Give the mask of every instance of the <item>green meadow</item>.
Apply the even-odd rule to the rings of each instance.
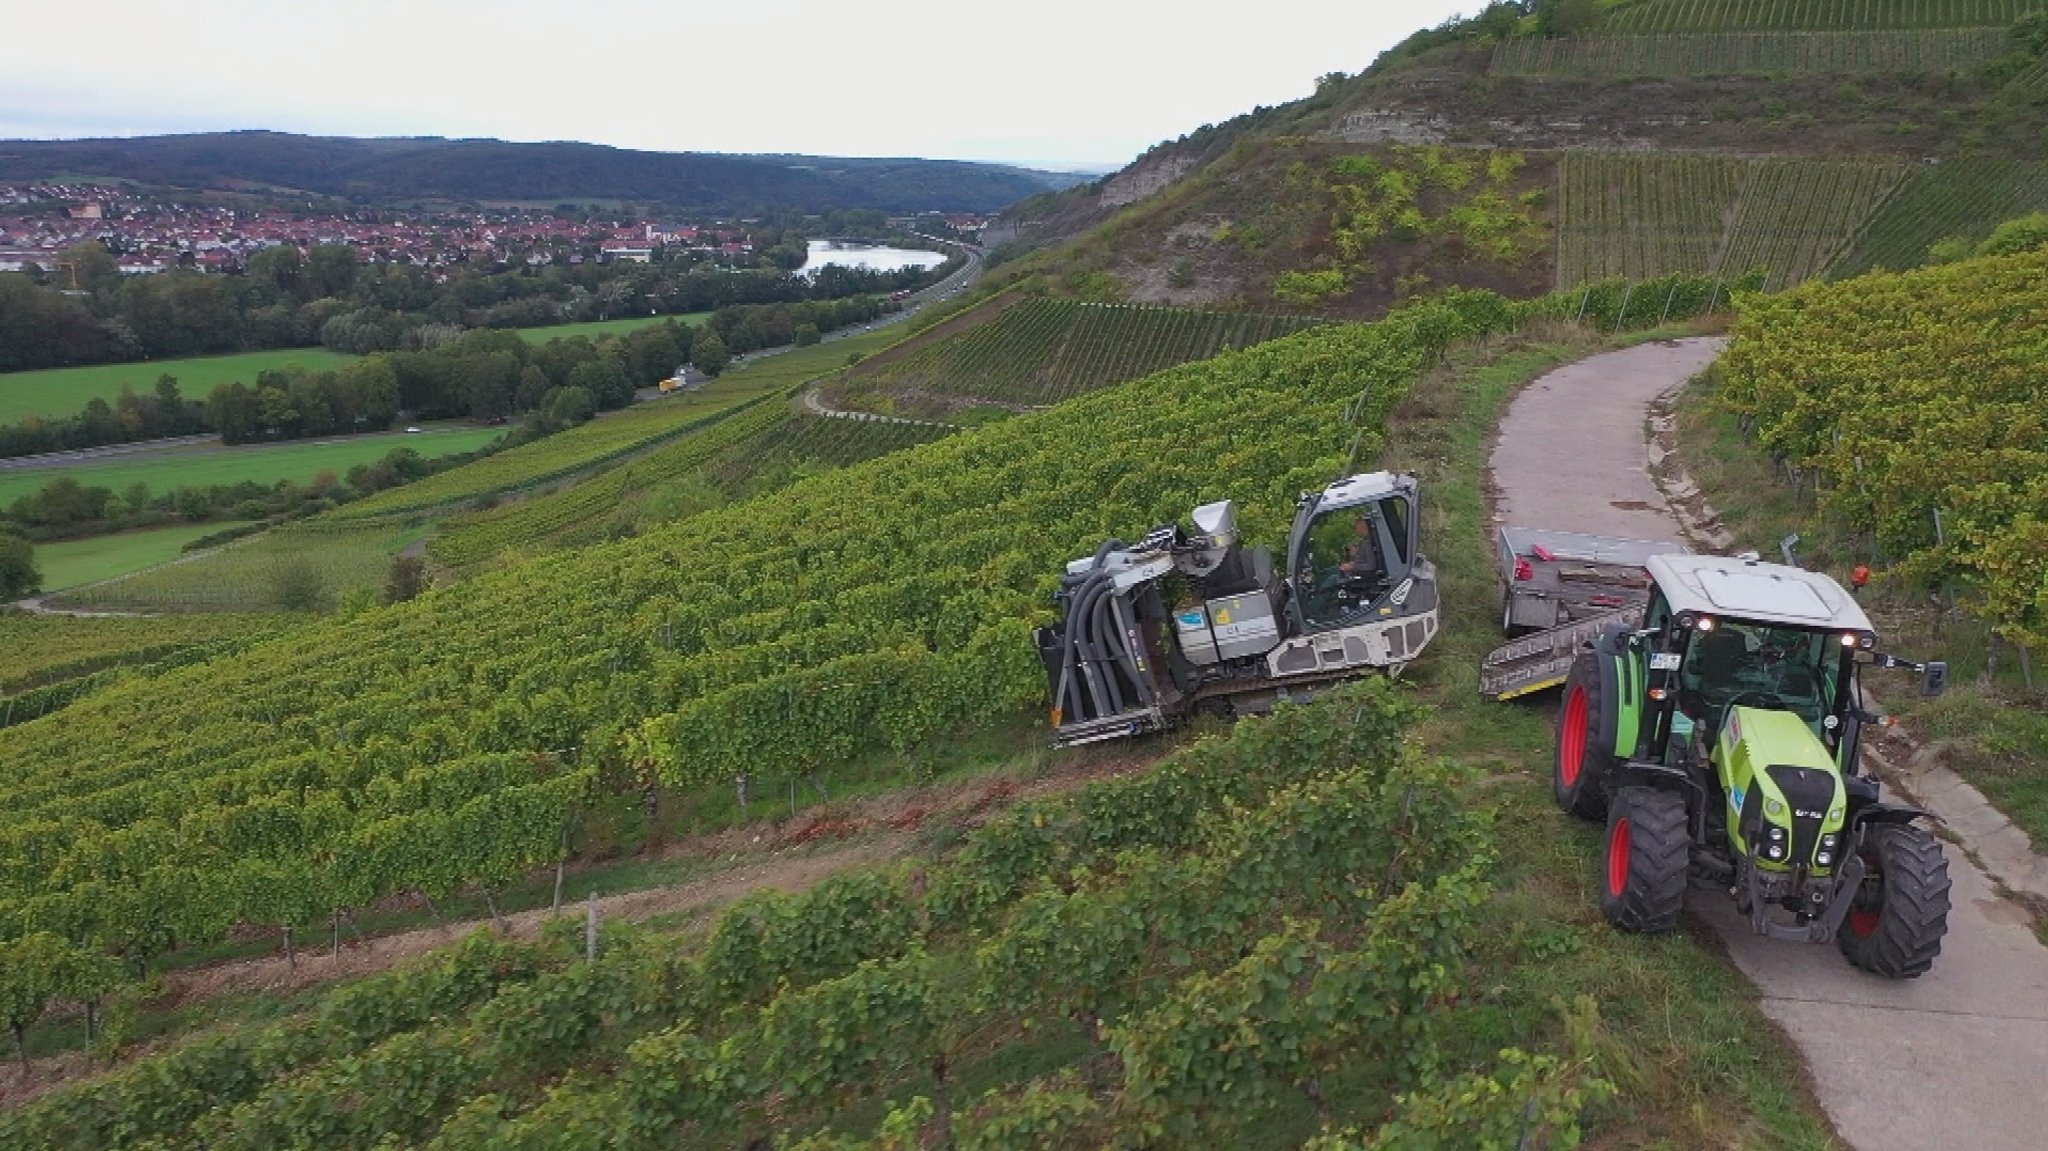
[[[458,426],[432,427],[418,434],[380,433],[346,438],[236,447],[208,444],[154,450],[62,467],[0,470],[0,507],[33,493],[59,476],[68,476],[87,486],[107,487],[118,493],[132,483],[142,482],[158,495],[182,486],[232,485],[251,480],[268,486],[282,480],[306,483],[324,470],[343,476],[353,465],[372,463],[397,447],[410,447],[427,459],[472,451],[499,437],[504,430]]]
[[[217,385],[238,381],[253,386],[258,373],[295,364],[310,370],[329,370],[354,358],[318,347],[0,374],[0,423],[15,423],[29,417],[53,418],[76,415],[95,397],[112,404],[124,385],[141,395],[152,391],[160,375],[174,376],[185,398],[201,399]]]

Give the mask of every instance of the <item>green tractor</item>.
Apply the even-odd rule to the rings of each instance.
[[[1852,596],[1826,575],[1750,559],[1677,554],[1653,556],[1644,564],[1652,587],[1638,628],[1619,623],[1604,630],[1570,667],[1558,716],[1554,790],[1559,805],[1574,816],[1607,823],[1599,897],[1608,920],[1623,930],[1656,934],[1674,929],[1691,877],[1727,888],[1756,932],[1772,938],[1835,943],[1854,966],[1889,978],[1915,977],[1930,969],[1945,935],[1951,883],[1940,841],[1916,821],[1928,813],[1881,799],[1879,785],[1858,763],[1865,728],[1887,721],[1864,708],[1858,674],[1867,665],[1920,671],[1924,694],[1941,690],[1946,665],[1917,663],[1878,652],[1876,632]]]

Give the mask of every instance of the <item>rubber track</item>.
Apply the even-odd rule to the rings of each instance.
[[[1927,972],[1940,952],[1951,902],[1951,882],[1945,857],[1938,842],[1919,828],[1886,825],[1872,832],[1873,845],[1884,866],[1885,904],[1875,933],[1859,939],[1845,929],[1838,937],[1843,953],[1856,967],[1890,978],[1914,978]]]
[[[1630,820],[1631,846],[1628,883],[1619,901],[1607,901],[1610,920],[1625,930],[1647,934],[1665,933],[1675,930],[1687,887],[1691,843],[1685,801],[1674,793],[1643,787],[1626,787],[1615,796],[1612,815]],[[1605,894],[1605,856],[1603,851],[1602,890]]]

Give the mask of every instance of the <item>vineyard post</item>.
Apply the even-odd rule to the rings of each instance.
[[[595,893],[593,890],[586,898],[585,948],[586,962],[594,963],[597,957],[598,939],[598,914]]]
[[[1718,302],[1719,293],[1722,287],[1722,280],[1717,275],[1713,282],[1713,288],[1703,314],[1711,315]]]
[[[1590,282],[1582,286],[1582,298],[1572,320],[1574,324],[1582,322],[1590,299],[1591,286]]]
[[[1660,326],[1667,322],[1670,314],[1671,307],[1674,301],[1679,284],[1679,280],[1674,277],[1662,309],[1658,323]]]
[[[1945,532],[1942,511],[1938,506],[1931,510],[1938,548],[1945,548]],[[1946,605],[1946,610],[1952,613],[1956,607],[1952,581],[1948,575],[1944,574],[1942,590],[1942,597]]]
[[[1627,311],[1631,300],[1635,284],[1631,282],[1625,286],[1624,294],[1617,310],[1614,332],[1619,332],[1623,330],[1626,324]]]

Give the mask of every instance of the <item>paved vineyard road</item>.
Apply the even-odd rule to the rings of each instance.
[[[1760,989],[1763,1007],[1801,1049],[1823,1107],[1855,1151],[1925,1151],[1932,1148],[1967,1148],[1971,1151],[2035,1151],[2048,1145],[2048,949],[2035,940],[2023,910],[1997,895],[1990,882],[1952,843],[1945,848],[1954,882],[1948,937],[1931,973],[1913,981],[1888,981],[1851,969],[1835,946],[1766,941],[1752,934],[1724,893],[1694,886],[1687,908],[1722,936],[1735,963]],[[1719,353],[1719,340],[1699,339],[1647,345],[1594,357],[1543,376],[1518,395],[1503,421],[1491,462],[1501,519],[1510,524],[1654,538],[1679,538],[1677,526],[1648,474],[1647,409],[1660,394],[1676,388]]]

